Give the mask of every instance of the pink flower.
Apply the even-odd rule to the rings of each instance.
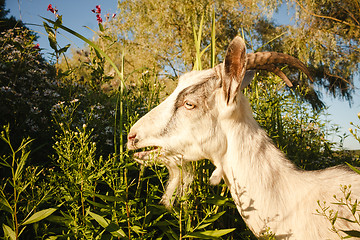
[[[100,14],[98,14],[96,15],[98,23],[102,23],[103,21]]]
[[[51,4],[49,4],[47,10],[48,11],[52,11],[50,12],[54,13],[54,10]]]
[[[49,3],[47,10],[48,11],[52,12],[52,13],[56,14],[58,10],[55,8],[57,7],[53,8],[51,3],[50,5]]]
[[[96,5],[96,13],[100,14],[101,12],[101,6],[100,5]]]
[[[96,5],[95,9],[90,10],[94,13],[99,14],[101,13],[101,6],[100,5]]]
[[[96,5],[95,9],[90,10],[94,13],[96,13],[96,15],[98,23],[102,23],[103,21],[101,17],[101,7],[100,5]]]

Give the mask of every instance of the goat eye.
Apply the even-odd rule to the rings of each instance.
[[[195,108],[195,105],[188,101],[185,101],[184,103],[184,107],[188,110],[190,110]]]

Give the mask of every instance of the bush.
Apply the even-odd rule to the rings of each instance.
[[[44,60],[40,54],[40,50],[34,45],[34,38],[26,28],[14,28],[1,33],[0,38],[1,49],[0,60],[0,99],[1,103],[0,110],[1,113],[0,124],[4,125],[11,122],[11,131],[14,136],[29,136],[38,142],[45,143],[51,138],[51,108],[57,101],[60,95],[57,87],[58,83],[54,80],[54,68]],[[22,137],[15,140],[19,143]]]

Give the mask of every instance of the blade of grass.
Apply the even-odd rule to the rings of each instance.
[[[215,5],[212,10],[212,17],[211,34],[211,67],[212,69],[215,65],[216,51],[215,47],[216,37],[215,18]]]

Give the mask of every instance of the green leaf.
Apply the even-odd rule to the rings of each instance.
[[[57,45],[56,36],[53,34],[49,34],[48,37],[49,42],[50,46],[53,50],[57,51]]]
[[[104,32],[105,29],[104,28],[102,24],[100,23],[97,25],[99,26],[99,30],[102,32]]]
[[[46,220],[50,222],[56,223],[59,224],[64,224],[66,225],[70,223],[72,221],[68,220],[70,219],[62,216],[52,215],[50,215]]]
[[[3,223],[3,228],[5,239],[10,238],[12,240],[16,240],[16,236],[14,231],[8,226],[4,224]]]
[[[94,48],[94,50],[96,54],[97,58],[101,60],[102,58],[102,57],[100,53],[97,49]],[[96,61],[96,59],[92,60],[95,61]]]
[[[100,198],[101,199],[106,201],[117,202],[123,202],[124,200],[123,198],[112,196],[97,194],[95,194],[95,196]]]
[[[62,15],[58,15],[56,20],[54,24],[54,28],[56,29],[60,27],[61,26],[63,22],[62,19]]]
[[[175,232],[170,228],[168,229],[166,229],[168,230],[164,232],[165,234],[168,238],[168,239],[173,240],[171,239],[175,240],[179,239],[179,237],[176,232]]]
[[[114,42],[111,38],[111,37],[107,35],[105,35],[101,36],[101,37],[109,41],[113,41]]]
[[[138,226],[131,226],[131,229],[138,234],[143,234],[147,232]]]
[[[337,219],[338,213],[336,210],[335,216],[331,219],[331,224],[334,225]]]
[[[59,54],[65,53],[71,45],[69,44],[67,44],[67,45],[60,49],[59,50]]]
[[[111,221],[99,215],[88,210],[89,211],[87,211],[90,216],[104,228],[112,234],[113,236],[118,237],[125,237],[126,235],[124,231],[117,225],[115,223],[109,222]]]
[[[3,197],[1,195],[0,200],[0,210],[3,210],[8,212],[11,213],[13,212],[12,208],[8,201]]]
[[[233,208],[237,208],[236,207],[232,200],[226,197],[216,196],[205,200],[206,203],[213,204],[219,206],[225,206],[223,205],[228,206]]]
[[[49,216],[58,209],[56,208],[48,208],[35,213],[22,223],[22,225],[32,224],[33,223],[38,222],[44,219]]]
[[[360,170],[357,168],[353,166],[346,162],[347,165],[354,171],[359,174],[360,174]]]
[[[223,215],[226,211],[221,211],[223,212],[220,212],[208,218],[203,221],[205,223],[210,223],[215,221]]]
[[[205,223],[207,224],[201,224],[198,228],[197,226],[198,231],[200,229],[202,229],[212,224],[213,223]]]
[[[234,228],[230,229],[225,229],[215,230],[211,230],[200,232],[196,232],[185,234],[187,235],[183,237],[185,238],[190,237],[196,238],[209,239],[217,239],[222,236],[227,234],[235,230],[237,228]]]
[[[347,218],[341,217],[337,217],[340,219],[348,222],[355,223],[357,222],[354,220],[352,220]]]
[[[357,210],[357,200],[356,200],[352,207],[352,210],[351,211],[354,216]]]
[[[110,221],[99,215],[90,211],[88,211],[88,214],[97,222],[104,228],[106,228],[109,224]]]
[[[54,36],[54,33],[51,27],[45,22],[43,22],[44,27],[46,32],[49,34],[53,34]]]
[[[17,181],[18,179],[22,174],[26,161],[27,160],[30,153],[29,151],[24,153],[23,153],[20,159],[20,161],[18,165],[17,166],[14,176],[14,181]]]
[[[54,240],[58,239],[59,236],[50,236],[45,239],[47,240]]]
[[[112,222],[106,227],[106,230],[110,232],[113,236],[120,238],[121,237],[126,237],[126,235],[124,231],[116,224]]]

